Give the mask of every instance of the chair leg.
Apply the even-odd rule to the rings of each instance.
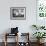
[[[5,35],[5,40],[4,43],[5,41],[5,46],[7,46],[7,32]]]
[[[5,41],[4,45],[5,43],[5,46],[7,46],[7,42]]]

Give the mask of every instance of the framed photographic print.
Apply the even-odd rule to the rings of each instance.
[[[24,7],[11,7],[10,10],[10,19],[13,20],[25,20],[26,18],[26,8]]]

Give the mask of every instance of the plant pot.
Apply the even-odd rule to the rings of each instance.
[[[40,44],[43,43],[45,39],[39,39],[36,41]]]
[[[37,43],[40,43],[40,39],[37,39]]]
[[[40,39],[40,43],[44,43],[44,40],[46,39]]]

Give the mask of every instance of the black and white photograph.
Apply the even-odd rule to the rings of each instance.
[[[11,7],[10,10],[10,19],[13,20],[25,20],[26,18],[26,8],[24,7]]]

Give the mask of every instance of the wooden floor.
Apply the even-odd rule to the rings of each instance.
[[[11,43],[13,42],[9,43],[8,42],[8,46],[15,46],[15,43]],[[31,42],[33,43],[29,43],[32,45],[29,46],[37,46],[37,43]],[[2,44],[0,41],[0,46],[4,46],[4,45],[3,41]],[[45,42],[44,45],[41,46],[46,46],[46,44]],[[24,44],[24,46],[25,46],[25,45]]]

